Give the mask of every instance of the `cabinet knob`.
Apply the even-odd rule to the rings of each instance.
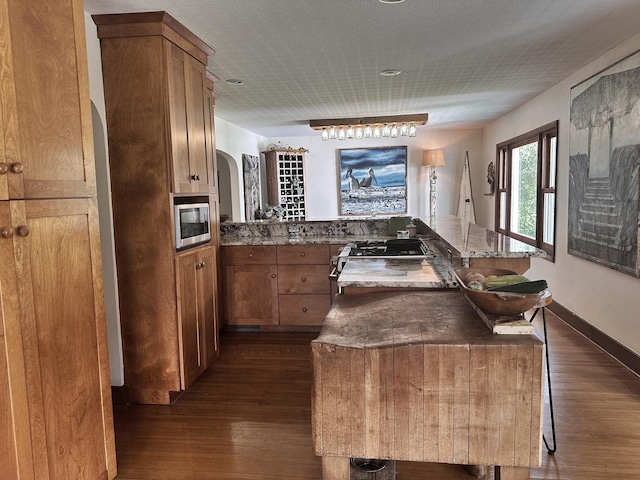
[[[17,233],[20,237],[24,237],[28,236],[30,232],[28,227],[26,225],[22,225],[17,228]]]
[[[302,277],[301,280],[302,283],[305,283],[307,279],[305,278],[307,277]]]
[[[5,238],[11,238],[14,234],[14,229],[11,227],[4,227],[0,232],[1,235]]]
[[[305,255],[305,252],[301,252],[300,255],[301,257],[305,257],[306,253]]]
[[[195,265],[196,267],[196,269],[201,269],[205,267],[205,262],[200,262]]]
[[[253,252],[250,252],[248,256],[250,257],[248,258],[253,258],[254,255]]]
[[[7,164],[3,162],[1,162],[0,165],[0,174],[4,174],[8,173],[9,168]]]
[[[276,279],[274,278],[276,278],[276,274],[272,274],[271,277],[272,278]]]
[[[11,170],[13,173],[20,174],[24,171],[24,166],[22,163],[18,162],[15,163],[11,165]]]
[[[306,313],[308,309],[306,308],[308,307],[303,307],[302,310],[303,313]]]
[[[191,179],[194,181],[199,181],[200,179],[200,175],[191,175]]]

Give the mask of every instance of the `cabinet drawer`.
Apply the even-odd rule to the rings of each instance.
[[[329,245],[283,245],[281,246],[277,246],[277,256],[279,265],[288,264],[328,264],[330,260],[329,249]]]
[[[276,246],[224,246],[222,252],[226,266],[227,265],[276,265]]]
[[[279,295],[280,325],[322,325],[331,305],[330,295]]]
[[[278,266],[278,292],[280,295],[285,294],[330,294],[330,282],[328,278],[330,267],[327,265],[319,265],[291,266],[286,265],[284,266]]]

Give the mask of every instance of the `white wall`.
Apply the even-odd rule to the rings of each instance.
[[[229,173],[231,181],[230,185],[232,202],[231,217],[232,221],[245,221],[243,176],[242,163],[242,154],[254,155],[260,157],[260,151],[265,150],[267,145],[267,140],[263,137],[217,117],[215,119],[215,135],[216,149],[219,155],[223,155],[226,159],[229,166]]]
[[[640,49],[640,33],[619,45],[597,60],[576,72],[526,104],[499,119],[484,129],[484,166],[495,159],[495,149],[497,144],[559,119],[556,233],[556,263],[534,258],[532,268],[527,274],[533,278],[546,278],[555,300],[579,316],[639,355],[640,352],[640,279],[613,270],[567,253],[568,194],[569,176],[569,122],[570,88],[632,53]],[[483,225],[490,228],[494,226],[493,198],[487,199],[482,206]]]
[[[456,215],[460,183],[463,167],[465,152],[469,150],[472,174],[474,173],[474,160],[479,161],[482,153],[482,130],[460,130],[432,129],[427,126],[419,127],[417,137],[409,137],[351,140],[336,140],[322,141],[319,132],[313,132],[307,137],[281,137],[269,139],[269,143],[281,143],[295,148],[303,147],[309,150],[305,160],[305,168],[308,220],[334,219],[338,217],[338,201],[339,193],[338,150],[347,148],[394,146],[408,145],[407,183],[408,214],[420,217],[429,216],[428,175],[427,169],[421,168],[423,150],[436,149],[444,149],[446,166],[438,169],[436,215]],[[474,198],[484,187],[478,179],[474,184]],[[484,178],[483,173],[477,178]]]
[[[108,149],[106,127],[106,120],[99,39],[97,37],[97,29],[89,14],[85,12],[85,25],[87,44],[90,96],[95,111],[93,124],[96,150],[96,173],[99,213],[101,250],[102,254],[104,288],[105,296],[105,310],[109,351],[109,358],[111,385],[121,387],[124,383],[124,371],[120,322],[113,231],[110,182],[108,159]]]

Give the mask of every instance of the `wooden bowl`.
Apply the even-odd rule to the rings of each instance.
[[[535,294],[529,294],[505,292],[487,291],[480,291],[469,288],[464,280],[469,273],[480,273],[486,277],[490,275],[509,275],[516,274],[516,272],[504,269],[484,268],[455,268],[454,271],[460,286],[461,290],[468,300],[474,304],[486,314],[495,315],[516,315],[521,314],[529,310],[535,306],[544,294],[545,290]]]

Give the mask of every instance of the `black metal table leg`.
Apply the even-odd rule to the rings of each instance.
[[[535,310],[529,321],[532,323],[538,312],[538,311],[542,309],[544,343],[545,343],[546,368],[547,378],[547,383],[549,398],[550,413],[553,445],[553,448],[550,447],[544,434],[543,435],[543,441],[550,455],[555,454],[557,448],[555,426],[553,405],[552,396],[551,376],[550,371],[549,354],[547,334],[545,307],[540,307]]]

